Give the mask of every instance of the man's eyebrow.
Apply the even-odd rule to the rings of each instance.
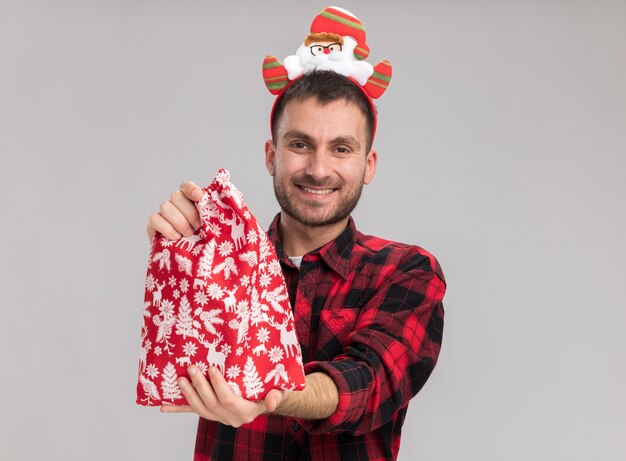
[[[308,142],[312,141],[312,140],[311,136],[304,132],[299,130],[289,130],[284,134],[283,139],[300,139],[304,140]]]
[[[347,144],[353,146],[358,150],[360,150],[361,146],[357,139],[358,138],[356,138],[352,136],[339,136],[333,140],[333,144]]]

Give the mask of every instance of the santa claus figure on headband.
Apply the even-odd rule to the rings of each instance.
[[[304,43],[298,48],[296,55],[285,58],[284,65],[288,73],[289,80],[293,80],[304,73],[315,69],[334,71],[346,77],[352,77],[362,86],[366,84],[368,78],[372,76],[374,70],[372,64],[362,61],[356,61],[354,51],[357,45],[356,40],[350,36],[343,37],[333,33],[321,33],[310,33],[305,39]]]
[[[318,14],[312,22],[309,33],[294,55],[286,57],[283,64],[270,54],[266,57],[263,64],[263,74],[266,85],[272,94],[279,94],[289,82],[312,70],[324,70],[333,71],[357,81],[372,98],[378,98],[386,89],[391,77],[391,64],[387,61],[381,61],[375,67],[363,60],[369,56],[369,48],[366,42],[365,29],[359,19],[347,10],[337,7],[328,7]]]

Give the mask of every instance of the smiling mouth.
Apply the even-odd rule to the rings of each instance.
[[[299,187],[306,192],[312,194],[320,196],[324,196],[328,195],[336,190],[336,189],[331,188],[323,189],[313,189],[303,186],[297,186]]]

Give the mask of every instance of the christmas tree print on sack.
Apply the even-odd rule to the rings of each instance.
[[[249,400],[261,400],[271,389],[302,390],[305,382],[300,346],[295,335],[294,321],[281,268],[274,249],[264,230],[248,209],[241,193],[230,181],[229,172],[220,169],[211,184],[203,190],[203,197],[196,204],[203,225],[191,236],[172,242],[157,234],[154,239],[148,261],[145,291],[136,403],[147,406],[159,406],[163,403],[185,405],[186,401],[176,382],[179,377],[187,376],[187,367],[194,363],[206,376],[209,366],[217,367],[235,393]]]

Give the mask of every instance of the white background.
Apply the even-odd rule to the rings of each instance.
[[[400,460],[626,460],[625,266],[626,248],[626,3],[622,1],[351,1],[340,4],[363,19],[372,53],[368,61],[392,60],[394,74],[389,90],[379,101],[379,168],[354,217],[363,232],[421,245],[438,256],[448,280],[444,342],[438,366],[422,392],[412,401],[402,440]],[[261,64],[266,53],[282,58],[294,53],[324,2],[58,1],[0,1],[1,297],[0,458],[8,460],[192,459],[196,420],[192,415],[167,415],[134,404],[144,282],[148,244],[144,231],[145,218],[186,178],[206,186],[219,167],[226,167],[261,222],[268,224],[277,210],[270,179],[263,167],[263,143],[269,134],[268,113],[273,99],[262,83]]]

